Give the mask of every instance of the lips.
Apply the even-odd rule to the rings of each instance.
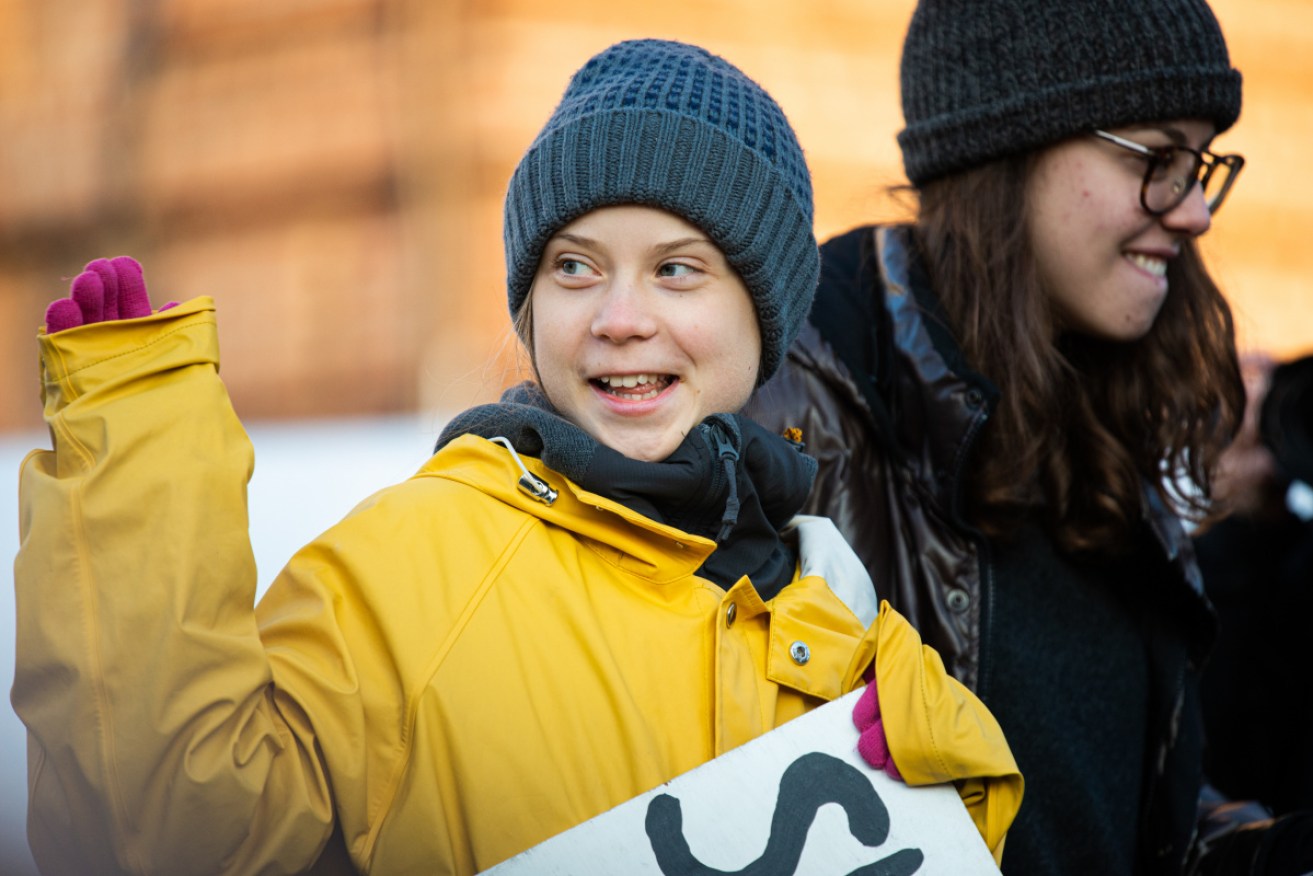
[[[1146,273],[1158,278],[1164,277],[1167,271],[1167,258],[1143,253],[1131,252],[1126,254],[1126,258],[1135,266]]]
[[[671,385],[674,378],[670,375],[639,373],[641,374],[607,375],[592,379],[591,383],[610,395],[628,401],[640,401],[654,398]]]

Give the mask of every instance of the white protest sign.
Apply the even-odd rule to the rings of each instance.
[[[911,788],[868,766],[855,749],[858,736],[850,718],[860,690],[794,720],[765,735],[485,871],[488,876],[577,876],[581,874],[652,874],[656,876],[787,876],[794,873],[821,876],[965,876],[1000,872],[952,785]]]

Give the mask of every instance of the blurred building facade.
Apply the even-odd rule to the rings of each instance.
[[[863,221],[907,215],[886,189],[901,182],[897,60],[913,0],[672,0],[658,5],[635,0],[207,0],[0,0],[0,431],[40,425],[34,336],[45,306],[92,257],[127,253],[142,260],[155,303],[208,293],[218,301],[224,374],[240,415],[252,419],[421,410],[439,415],[494,398],[519,365],[505,310],[500,204],[511,169],[551,110],[574,69],[600,48],[623,37],[656,36],[698,42],[741,66],[775,95],[798,130],[816,181],[818,234],[823,237]],[[1206,244],[1216,272],[1234,302],[1243,343],[1289,355],[1313,346],[1313,188],[1304,173],[1303,145],[1313,141],[1313,53],[1304,45],[1313,29],[1313,7],[1302,0],[1212,0],[1246,80],[1246,107],[1237,130],[1218,140],[1218,150],[1245,152],[1250,164]]]

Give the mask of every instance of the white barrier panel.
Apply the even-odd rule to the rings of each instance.
[[[954,788],[947,785],[911,788],[868,766],[855,749],[859,734],[850,720],[860,689],[809,713],[761,737],[485,871],[490,876],[578,876],[582,874],[652,874],[656,876],[787,876],[794,873],[822,876],[966,876],[999,872]]]

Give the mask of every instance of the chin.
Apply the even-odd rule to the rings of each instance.
[[[667,458],[678,447],[678,442],[673,443],[658,436],[653,437],[602,435],[597,439],[613,450],[631,459],[647,462],[659,462]]]
[[[1142,340],[1150,333],[1154,326],[1158,317],[1159,310],[1155,309],[1153,313],[1133,325],[1125,327],[1123,331],[1120,339],[1126,342],[1134,342]]]
[[[1128,318],[1123,321],[1110,323],[1086,322],[1068,326],[1067,331],[1101,341],[1112,343],[1133,343],[1141,340],[1149,334],[1155,324],[1159,311],[1156,307],[1152,313],[1143,314],[1135,318]]]
[[[644,462],[662,462],[674,452],[675,447],[653,447],[644,445],[640,447],[612,447],[628,458]]]

